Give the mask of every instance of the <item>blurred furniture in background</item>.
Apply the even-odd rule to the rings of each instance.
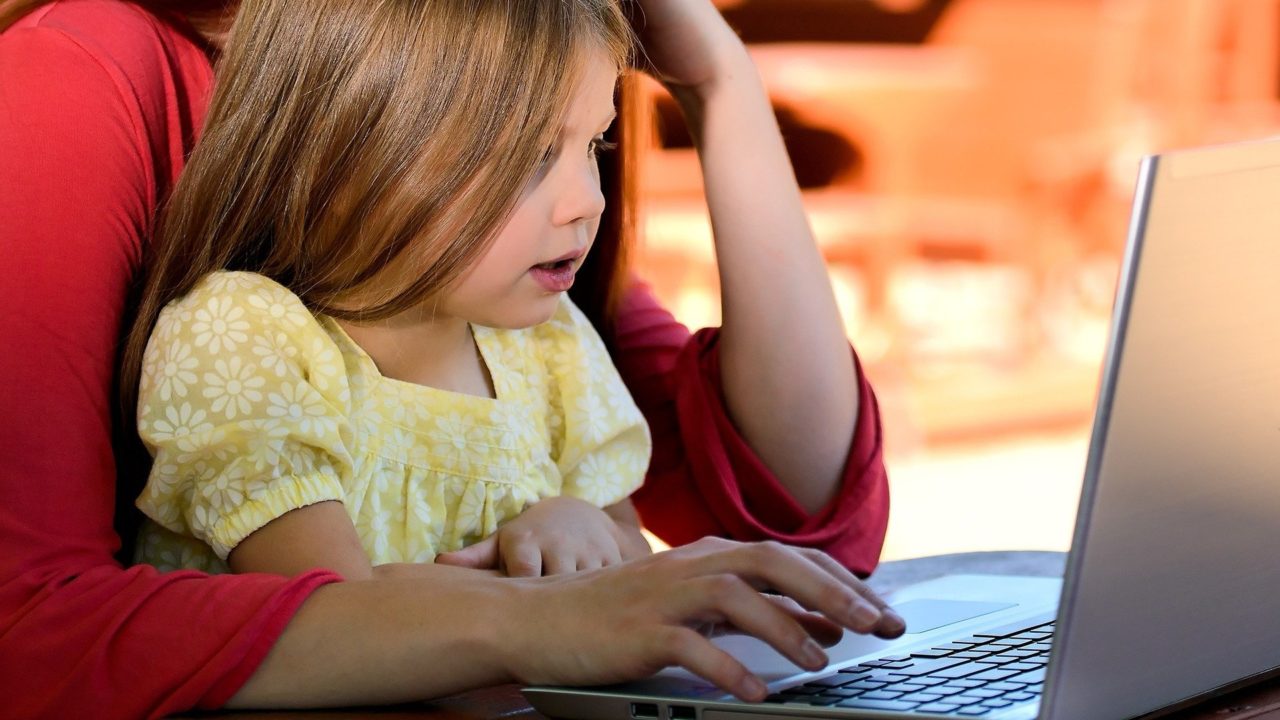
[[[829,262],[847,327],[886,401],[897,441],[905,444],[1088,424],[1138,158],[1157,149],[1269,134],[1280,126],[1276,92],[1280,81],[1280,0],[720,0],[726,16],[746,40],[770,91],[820,245]],[[642,189],[643,272],[679,318],[694,326],[719,322],[714,260],[696,156],[671,99],[654,83],[647,85],[658,122],[655,147],[646,159]]]

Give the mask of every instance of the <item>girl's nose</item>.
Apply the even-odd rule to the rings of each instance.
[[[605,199],[601,190],[599,173],[594,161],[588,161],[585,165],[565,174],[564,183],[556,206],[555,221],[557,225],[566,225],[586,221],[593,221],[601,215],[605,207]]]

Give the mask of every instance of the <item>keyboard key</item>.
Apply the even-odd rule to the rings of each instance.
[[[944,650],[953,652],[967,650],[976,644],[981,644],[980,642],[976,643],[962,642],[952,642],[935,647],[934,650]]]
[[[929,692],[940,695],[947,696],[953,695],[965,692],[966,688],[961,688],[949,686],[941,686],[929,688]]]
[[[1018,683],[1012,683],[1008,681],[999,681],[983,686],[989,689],[1003,691],[1001,692],[1014,691],[1022,691],[1025,685]]]
[[[1020,661],[1004,665],[1000,668],[1003,670],[1012,670],[1022,672],[1039,669],[1045,666],[1043,664],[1039,664]]]
[[[912,658],[917,658],[934,659],[944,657],[954,651],[936,648],[932,649],[917,651],[912,653]]]
[[[1016,702],[1031,700],[1038,696],[1035,694],[1023,691],[1015,691],[1007,694],[1003,696],[1005,699]]]
[[[936,702],[920,706],[916,710],[920,712],[945,713],[951,712],[955,710],[960,706],[951,703],[943,702]]]
[[[849,708],[870,709],[890,711],[904,711],[914,709],[918,703],[899,701],[901,700],[871,700],[860,698],[855,698],[839,702],[835,707]]]
[[[956,711],[957,714],[963,716],[980,716],[989,713],[994,709],[977,705],[979,706],[971,706],[962,708]]]
[[[821,695],[845,698],[849,698],[856,697],[867,691],[865,690],[850,688],[833,688],[825,691]]]
[[[973,680],[994,681],[1003,680],[1017,675],[1017,671],[1013,671],[1001,669],[993,669],[972,676]]]
[[[952,679],[964,678],[973,675],[984,672],[990,672],[995,666],[994,664],[972,661],[963,664],[947,668],[930,673],[931,676]]]
[[[998,697],[1003,694],[1003,691],[990,689],[985,687],[983,688],[972,688],[966,691],[963,695],[983,699],[988,699]]]
[[[905,693],[885,690],[877,690],[864,693],[859,696],[860,699],[875,700],[894,700],[900,698]]]
[[[864,679],[858,679],[842,687],[846,689],[873,690],[877,690],[882,688],[889,684],[889,683]]]
[[[836,672],[840,674],[849,676],[866,674],[871,672],[870,668],[855,667],[842,668]]]
[[[981,704],[984,706],[994,708],[1003,708],[1012,705],[1013,703],[1003,699],[988,699]]]
[[[1014,647],[1026,645],[1033,641],[1026,639],[1022,639],[1014,637],[1008,638],[999,638],[993,641],[991,644],[1009,647]]]
[[[965,659],[942,658],[931,660],[918,660],[910,666],[897,669],[898,673],[909,676],[937,675],[937,671],[967,663]]]
[[[940,700],[946,696],[935,693],[929,692],[913,692],[898,698],[905,701],[910,701],[922,703],[926,703]]]
[[[820,694],[823,690],[823,688],[809,687],[802,685],[789,688],[781,691],[782,694],[787,695],[804,695],[804,696]]]
[[[1009,679],[1012,681],[1028,683],[1028,684],[1043,683],[1045,678],[1045,668],[1035,670],[1018,675]]]
[[[986,687],[989,683],[984,681],[969,679],[957,679],[949,682],[948,685],[964,688]]]
[[[834,675],[832,676],[819,678],[806,682],[804,687],[815,687],[824,688],[839,687],[853,681],[853,679],[846,676]]]

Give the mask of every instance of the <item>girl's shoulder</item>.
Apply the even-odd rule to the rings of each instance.
[[[282,331],[289,335],[324,333],[319,322],[296,294],[277,282],[261,274],[239,271],[216,271],[205,276],[185,295],[169,303],[161,313],[157,323],[157,331],[179,327],[198,333],[208,330],[220,333],[229,328],[242,332]]]

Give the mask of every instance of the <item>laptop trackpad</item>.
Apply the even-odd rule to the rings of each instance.
[[[897,604],[892,607],[906,622],[908,634],[917,634],[1016,606],[1016,603],[1001,603],[940,599],[916,599]]]

